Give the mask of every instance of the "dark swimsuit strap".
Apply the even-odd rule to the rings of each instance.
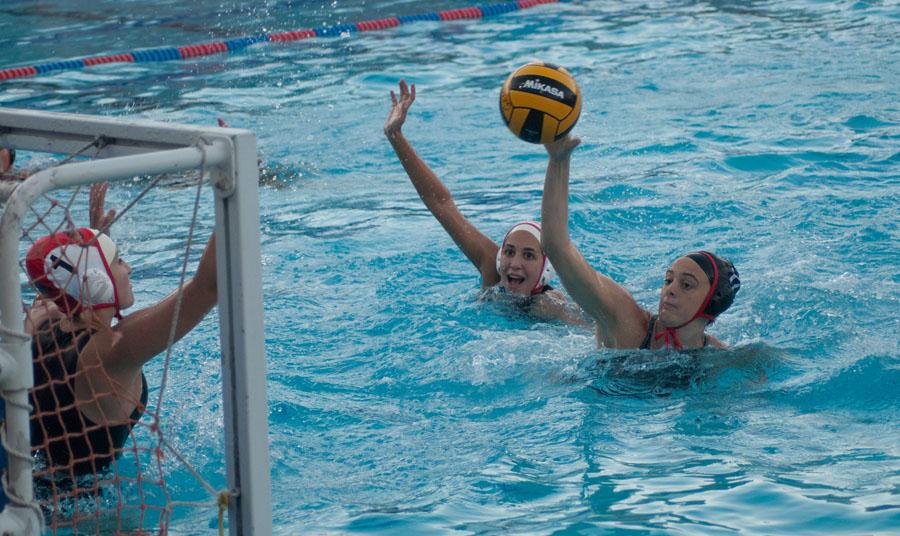
[[[650,321],[649,325],[648,330],[643,341],[638,349],[650,349],[652,342],[652,336],[657,318],[657,315],[652,315]]]
[[[54,325],[51,332],[50,327],[51,321],[47,319],[39,326],[39,333],[52,332],[54,346],[68,346],[72,341],[76,341],[77,346],[75,350],[74,360],[65,367],[77,367],[78,357],[96,330],[90,327],[67,331],[63,330],[58,323]],[[148,397],[148,386],[145,375],[141,371],[142,388],[140,399],[140,403],[136,405],[128,419],[134,422],[140,420],[146,408]],[[75,392],[74,381],[74,370],[67,369],[68,380],[73,397]],[[88,426],[100,426],[78,410],[80,415]],[[116,425],[108,428],[112,429],[125,428],[125,434],[131,429],[132,425]],[[82,332],[88,332],[88,337],[81,337]],[[44,341],[35,340],[38,345]]]
[[[546,293],[549,291],[554,290],[553,287],[547,284],[536,294],[529,296],[522,302],[521,307],[525,309],[528,309],[533,306],[536,297]]]

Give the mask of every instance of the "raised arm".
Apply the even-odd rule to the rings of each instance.
[[[113,328],[117,335],[114,344],[109,353],[110,359],[105,361],[106,368],[111,371],[118,369],[124,371],[137,369],[150,359],[165,349],[169,339],[172,321],[175,315],[178,291],[176,290],[156,304],[127,316]],[[176,341],[180,339],[198,324],[217,302],[216,251],[215,234],[209,240],[194,276],[184,284],[175,337]]]
[[[399,97],[391,90],[392,108],[385,122],[384,131],[418,194],[429,210],[440,223],[469,260],[478,268],[482,276],[482,286],[491,286],[499,282],[499,276],[496,271],[495,260],[499,246],[482,233],[462,215],[448,190],[438,177],[418,155],[401,131],[409,109],[415,99],[415,85],[409,86],[402,79],[399,84],[400,93]]]
[[[606,276],[593,269],[570,240],[568,229],[568,186],[571,153],[580,142],[578,138],[566,137],[546,146],[549,157],[542,202],[542,245],[567,291],[579,306],[597,322],[598,342],[607,347],[616,348],[638,347],[645,333],[649,314],[639,307],[629,292]]]
[[[116,213],[116,209],[111,209],[107,211],[104,210],[105,204],[105,196],[109,186],[109,182],[93,183],[90,188],[89,205],[89,213],[90,227],[108,235],[110,226],[115,219]]]

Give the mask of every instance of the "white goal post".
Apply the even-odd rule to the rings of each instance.
[[[19,260],[19,246],[23,219],[33,201],[51,190],[107,180],[111,182],[138,176],[206,169],[215,190],[218,286],[226,467],[229,490],[235,491],[228,503],[229,532],[233,535],[270,535],[272,528],[271,493],[268,448],[268,419],[260,254],[257,151],[254,133],[242,129],[202,127],[137,120],[0,108],[0,147],[67,155],[77,152],[102,136],[102,145],[94,160],[67,163],[39,171],[7,191],[8,199],[0,193],[0,359],[0,388],[6,400],[5,439],[9,459],[7,487],[11,501],[0,515],[0,534],[37,534],[41,527],[40,510],[34,506],[29,430],[29,388],[33,386],[30,339],[25,336]]]

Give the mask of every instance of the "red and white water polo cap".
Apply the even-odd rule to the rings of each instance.
[[[96,230],[82,227],[69,232],[58,232],[43,237],[35,242],[26,254],[26,268],[29,278],[39,292],[45,297],[54,300],[60,307],[74,313],[82,308],[97,309],[113,307],[119,312],[119,301],[109,264],[116,258],[117,246],[107,235]]]

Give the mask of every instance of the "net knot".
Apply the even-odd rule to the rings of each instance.
[[[226,489],[227,490],[220,490],[217,495],[217,504],[219,508],[220,512],[227,509],[229,503],[230,491]]]
[[[224,521],[230,500],[230,496],[236,496],[236,493],[228,489],[224,489],[217,492],[218,518],[218,527],[220,536],[224,536],[225,525]]]

